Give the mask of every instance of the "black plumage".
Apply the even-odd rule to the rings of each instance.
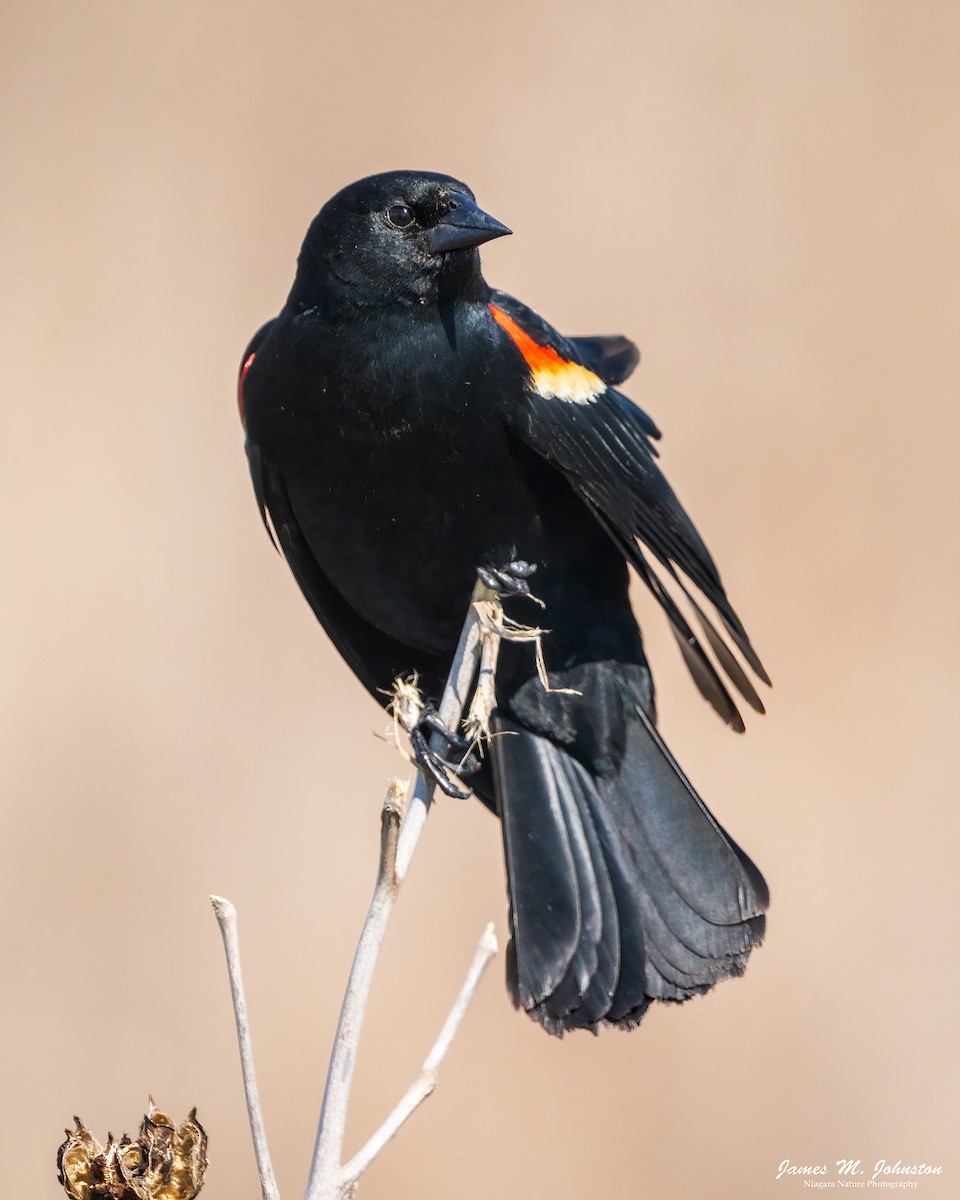
[[[748,671],[769,683],[706,547],[659,468],[654,422],[617,390],[640,358],[624,337],[564,338],[520,302],[487,286],[480,272],[477,245],[509,231],[478,208],[466,185],[439,174],[395,172],[362,180],[333,197],[307,231],[292,292],[279,316],[259,330],[243,357],[239,390],[250,466],[260,510],[313,610],[353,672],[379,701],[395,677],[417,672],[427,695],[439,699],[478,568],[502,568],[520,558],[536,567],[532,589],[545,605],[543,651],[551,689],[542,686],[530,645],[505,644],[497,681],[499,707],[473,791],[502,819],[512,938],[507,974],[515,1001],[551,1031],[636,1023],[652,999],[683,1000],[742,970],[751,949],[762,937],[767,893],[761,874],[710,815],[657,733],[653,684],[628,596],[629,563],[663,607],[697,686],[729,726],[744,729],[734,693],[764,711]],[[523,596],[505,596],[507,615],[527,623],[535,612]]]

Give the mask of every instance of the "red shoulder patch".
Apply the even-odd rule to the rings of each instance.
[[[579,404],[594,403],[606,389],[606,384],[596,374],[580,364],[564,359],[552,348],[540,345],[508,315],[491,302],[489,306],[494,319],[508,334],[517,346],[530,369],[533,388],[542,398],[559,400]]]
[[[253,363],[256,356],[256,352],[252,352],[247,358],[243,364],[238,378],[237,395],[238,410],[243,427],[246,428],[246,420],[244,396],[243,392],[244,382],[249,370]]]

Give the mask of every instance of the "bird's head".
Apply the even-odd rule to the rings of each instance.
[[[328,201],[311,224],[302,247],[291,301],[303,308],[329,303],[369,307],[430,302],[442,291],[467,289],[480,278],[478,246],[512,231],[478,207],[471,189],[461,182],[440,174],[412,171],[395,171],[365,178],[345,188]]]

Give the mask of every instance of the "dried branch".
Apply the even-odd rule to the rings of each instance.
[[[256,1080],[244,989],[239,954],[236,909],[230,901],[221,897],[210,896],[223,940],[231,989],[249,1123],[253,1140],[263,1200],[280,1200],[269,1152]]]
[[[353,1194],[357,1179],[437,1084],[436,1072],[455,1035],[486,966],[498,948],[491,924],[479,942],[465,982],[418,1076],[384,1123],[345,1167],[341,1166],[344,1132],[360,1033],[375,966],[399,887],[408,872],[436,787],[422,772],[407,803],[407,783],[391,780],[381,813],[381,842],[376,885],[352,964],[334,1041],[305,1200],[343,1200]],[[439,717],[448,729],[458,730],[483,656],[479,696],[472,711],[489,710],[493,703],[493,673],[496,662],[496,644],[491,640],[487,608],[496,595],[477,583],[439,709]],[[231,988],[249,1120],[264,1200],[280,1200],[269,1154],[255,1076],[238,947],[236,909],[227,899],[211,897],[224,943]],[[440,754],[445,750],[442,740],[435,734],[430,745]]]
[[[335,1037],[305,1200],[337,1200],[339,1194],[343,1141],[351,1083],[362,1022],[376,962],[399,886],[405,877],[424,826],[435,786],[421,771],[400,825],[394,856],[382,852],[376,888],[356,950]],[[493,595],[481,584],[477,583],[439,708],[439,716],[448,729],[458,729],[477,671],[480,653],[480,618],[476,604]],[[445,748],[436,734],[432,744],[440,754]]]
[[[340,1197],[348,1197],[359,1177],[418,1107],[436,1088],[438,1080],[438,1069],[451,1044],[475,992],[485,968],[499,949],[492,922],[487,927],[478,944],[464,983],[442,1028],[418,1075],[392,1112],[376,1132],[342,1170],[339,1193]]]

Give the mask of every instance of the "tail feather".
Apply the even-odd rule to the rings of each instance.
[[[577,884],[581,902],[581,936],[561,983],[542,1005],[545,1016],[561,1023],[576,1016],[578,1024],[595,1025],[609,1009],[619,973],[620,951],[616,902],[609,874],[585,799],[591,784],[589,776],[577,762],[568,756],[558,758],[555,764],[561,771],[558,788],[577,874]]]
[[[494,762],[509,762],[497,788],[503,832],[515,957],[517,961],[516,1001],[527,1010],[532,1010],[561,985],[581,937],[581,882],[577,873],[553,764],[540,739],[531,740],[516,730],[498,729],[504,736],[495,738]],[[515,792],[527,778],[538,781],[532,803],[523,803]],[[509,741],[509,748],[499,747],[500,741]]]
[[[761,914],[769,904],[769,893],[762,873],[710,813],[669,750],[649,716],[638,706],[636,710],[638,721],[629,725],[628,740],[633,733],[638,749],[636,753],[625,752],[621,791],[636,787],[649,792],[650,804],[633,805],[662,863],[668,864],[688,903],[714,924],[736,924]],[[696,851],[696,867],[684,878],[676,852],[676,839],[682,839]]]
[[[625,844],[613,821],[611,812],[600,800],[597,790],[594,786],[587,794],[587,800],[599,847],[608,871],[615,896],[619,960],[611,1003],[604,1017],[609,1022],[630,1025],[637,1023],[650,1002],[647,985],[648,973],[647,947],[644,932],[644,912],[635,882],[636,869],[627,859]]]
[[[551,752],[552,744],[502,720],[498,730],[496,760],[505,765],[497,791],[504,831],[513,936],[515,1002],[559,1032],[576,1010],[586,1023],[595,1023],[608,1009],[620,966],[616,901],[582,791],[592,785],[587,771],[568,758]],[[537,779],[537,788],[528,795],[525,781]]]
[[[601,784],[598,802],[610,810],[640,891],[648,943],[675,966],[695,972],[693,960],[698,957],[722,968],[723,960],[749,952],[754,940],[749,923],[760,911],[756,906],[739,908],[740,893],[748,892],[743,870],[723,834],[697,800],[698,808],[693,808],[693,796],[686,797],[689,813],[670,813],[671,797],[662,790],[655,790],[647,779],[624,778],[624,771],[613,786]],[[683,793],[673,784],[674,800],[683,800]],[[731,891],[738,912],[730,912]],[[710,820],[696,821],[701,812]]]
[[[653,999],[681,1001],[706,991],[723,978],[743,973],[751,949],[761,941],[768,895],[761,873],[719,826],[682,773],[646,714],[641,710],[629,721],[623,758],[617,775],[596,778],[567,750],[500,713],[495,714],[491,750],[505,851],[512,937],[512,988],[515,1002],[551,1032],[596,1027],[599,1022],[634,1026]]]

